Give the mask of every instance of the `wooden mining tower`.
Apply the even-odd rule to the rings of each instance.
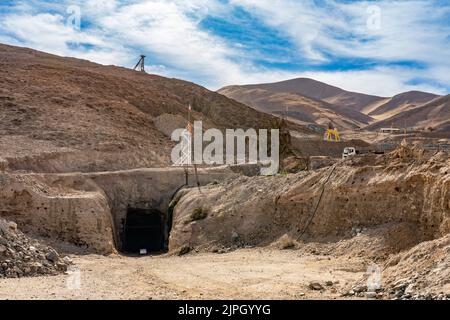
[[[145,60],[146,56],[141,54],[140,59],[136,65],[133,70],[139,70],[141,72],[145,72]]]

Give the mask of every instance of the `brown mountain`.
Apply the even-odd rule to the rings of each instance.
[[[312,98],[289,92],[275,92],[260,88],[251,88],[234,86],[222,89],[218,92],[252,107],[257,110],[279,116],[284,114],[290,119],[302,124],[314,123],[323,126],[327,126],[330,121],[340,128],[353,129],[364,126],[373,119],[359,112],[355,112],[346,107],[334,106],[328,103]]]
[[[338,88],[314,80],[302,78],[275,83],[238,86],[231,86],[220,89],[218,92],[236,100],[251,106],[258,110],[275,114],[286,113],[286,107],[288,107],[288,114],[292,119],[296,119],[302,123],[315,123],[323,125],[331,121],[340,128],[352,129],[365,126],[373,120],[370,116],[366,115],[358,110],[361,109],[384,99],[384,98],[348,92]]]
[[[275,118],[190,82],[162,77],[113,66],[104,66],[86,61],[70,58],[64,58],[28,49],[4,45],[0,45],[0,142],[0,168],[7,166],[13,169],[22,169],[24,163],[37,158],[35,171],[84,171],[126,169],[170,164],[170,154],[173,144],[168,136],[172,130],[186,125],[187,105],[192,103],[194,119],[203,119],[205,127],[230,128],[272,128]]]
[[[450,132],[450,94],[436,99],[424,105],[402,112],[382,121],[373,124],[367,127],[368,130],[376,130],[385,127],[391,127],[391,126],[403,128],[404,127],[412,127],[424,129],[432,129],[433,131]]]
[[[342,89],[317,81],[305,78],[301,78],[274,83],[246,85],[240,86],[230,86],[220,89],[219,92],[229,97],[253,107],[258,110],[270,113],[275,115],[286,114],[286,106],[288,109],[287,116],[302,123],[313,123],[325,125],[329,122],[334,123],[338,128],[349,129],[368,127],[369,129],[382,127],[387,123],[391,126],[392,120],[402,119],[405,112],[429,103],[440,97],[437,95],[425,92],[413,91],[402,93],[391,98],[381,97],[346,91]],[[419,119],[420,122],[434,124],[437,120],[431,112],[428,118]],[[411,120],[412,126],[416,126],[417,121]],[[378,122],[386,119],[387,122]],[[396,118],[397,113],[400,117]]]
[[[347,91],[312,79],[304,78],[299,78],[275,83],[240,86],[237,87],[258,88],[274,92],[289,92],[323,101],[333,105],[338,105],[344,107],[349,107],[353,110],[362,112],[367,107],[377,102],[381,101],[386,98]],[[226,87],[218,91],[220,92],[231,87]]]
[[[395,96],[389,99],[389,101],[379,106],[370,112],[369,115],[378,120],[383,120],[402,112],[412,109],[416,107],[427,103],[439,97],[438,95],[433,94],[425,92],[415,91],[410,91]]]

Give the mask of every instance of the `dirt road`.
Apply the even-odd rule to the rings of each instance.
[[[159,256],[131,257],[116,255],[107,257],[95,255],[72,255],[74,263],[79,272],[73,271],[66,275],[47,277],[12,279],[0,279],[0,299],[322,299],[340,299],[344,288],[361,278],[367,267],[363,261],[358,259],[340,258],[307,254],[296,251],[251,248],[224,254],[205,253],[182,256]],[[322,291],[315,291],[308,288],[309,283],[315,281],[320,282],[326,288]],[[333,281],[333,285],[325,286],[326,281]]]

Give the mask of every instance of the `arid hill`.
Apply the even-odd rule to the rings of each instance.
[[[243,103],[261,111],[276,115],[285,115],[290,119],[298,122],[302,124],[315,123],[326,127],[330,121],[337,126],[349,129],[354,129],[368,124],[373,118],[344,106],[335,106],[323,101],[298,94],[292,92],[272,91],[268,88],[260,88],[256,86],[232,86],[219,90],[220,93]]]
[[[426,92],[414,91],[402,93],[393,97],[381,97],[346,91],[342,89],[317,81],[305,78],[300,78],[276,83],[235,86],[230,86],[220,89],[218,92],[261,111],[268,112],[275,115],[286,113],[290,118],[298,121],[303,124],[308,123],[315,123],[323,126],[330,122],[339,128],[346,129],[364,128],[370,124],[376,126],[377,121],[385,120],[398,114],[426,104],[440,96]],[[287,106],[289,111],[285,112]]]
[[[0,167],[51,172],[113,170],[165,165],[169,164],[171,148],[173,144],[168,136],[172,130],[186,125],[188,103],[192,104],[195,119],[204,119],[204,127],[231,128],[272,128],[275,117],[257,111],[238,102],[189,82],[147,74],[113,66],[104,66],[77,59],[60,57],[28,49],[4,45],[0,45],[0,148],[1,152]]]
[[[432,131],[445,132],[449,132],[450,126],[450,94],[436,99],[422,106],[418,107],[402,112],[382,121],[380,121],[367,127],[370,130],[376,130],[383,127],[397,126],[398,127],[414,127],[424,129],[431,129]]]
[[[369,115],[378,120],[383,120],[402,112],[406,111],[427,103],[439,97],[438,95],[433,94],[425,92],[415,91],[410,91],[397,95],[393,97],[387,102],[378,107],[369,113]]]
[[[298,100],[297,104],[300,108],[303,100],[308,99],[322,102],[321,107],[334,111],[337,115],[334,120],[336,125],[340,125],[335,119],[349,123],[357,122],[359,126],[363,126],[374,120],[364,112],[365,110],[386,100],[385,98],[347,91],[318,81],[306,78],[300,78],[274,83],[237,86],[231,86],[220,89],[218,92],[226,95],[241,102],[245,101],[251,105],[263,109],[268,102],[251,95],[253,90],[264,90],[273,94],[288,94],[288,98],[284,101],[280,99],[276,102],[282,103],[294,103]],[[315,113],[315,118],[327,118],[327,114]],[[306,116],[303,120],[307,122],[312,120]],[[295,94],[295,98],[291,97]],[[252,100],[255,103],[251,104]]]
[[[376,102],[385,99],[381,97],[352,92],[347,91],[312,79],[304,78],[299,78],[275,83],[242,86],[249,88],[259,88],[275,92],[288,92],[293,93],[327,102],[333,105],[337,105],[352,108],[352,110],[361,111],[367,106]]]

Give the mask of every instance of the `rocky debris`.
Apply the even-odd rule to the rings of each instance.
[[[366,297],[369,299],[374,299],[378,298],[378,294],[375,292],[367,292]]]
[[[392,257],[386,262],[386,268],[383,272],[383,277],[385,292],[388,297],[392,299],[411,300],[443,300],[450,299],[450,292],[448,288],[448,282],[450,278],[450,235],[445,236],[435,240],[424,242],[406,251]]]
[[[344,297],[353,297],[373,299],[407,300],[446,300],[450,299],[450,293],[441,292],[433,293],[426,289],[422,291],[418,290],[414,283],[414,280],[410,279],[400,279],[390,287],[377,289],[378,290],[369,291],[365,285],[359,285],[354,287],[341,295]]]
[[[276,241],[275,244],[276,247],[281,250],[291,249],[295,249],[298,245],[297,241],[291,237],[287,234],[285,234]]]
[[[364,233],[367,229],[366,228],[356,227],[352,227],[351,232],[351,236],[356,237],[354,236],[359,236]]]
[[[369,290],[369,288],[365,285],[359,285],[355,286],[350,290],[341,295],[344,297],[353,297],[373,299],[382,299],[384,296],[383,291],[381,288],[374,290],[373,289]]]
[[[391,288],[386,290],[387,294],[390,299],[403,300],[450,300],[450,293],[438,292],[431,292],[427,289],[423,290],[419,290],[418,286],[414,282],[418,279],[400,279],[395,286]]]
[[[177,253],[178,256],[182,256],[187,254],[191,252],[192,250],[193,249],[189,246],[187,245],[180,247]]]
[[[240,241],[240,237],[238,233],[234,231],[231,234],[231,241],[234,243],[238,243]]]
[[[309,283],[308,287],[310,290],[319,291],[324,290],[324,289],[323,285],[317,282],[312,282],[310,283]]]
[[[369,279],[362,279],[358,285],[354,285],[351,289],[342,295],[346,297],[366,297],[370,299],[416,300],[446,300],[450,299],[450,293],[448,285],[450,277],[450,235],[447,235],[439,239],[423,242],[409,249],[396,254],[391,255],[384,263],[384,267],[380,277],[380,288],[374,288],[363,284]]]
[[[0,278],[13,278],[44,275],[54,275],[65,272],[72,261],[67,257],[61,258],[55,250],[36,241],[31,239],[18,230],[16,223],[0,219]]]
[[[228,247],[230,248],[220,247],[213,247],[211,251],[211,252],[219,254],[224,254],[232,251],[232,248]]]
[[[357,286],[353,288],[353,291],[358,294],[361,293],[363,293],[367,291],[367,286],[363,285],[359,285],[361,286]]]
[[[325,284],[328,288],[329,287],[333,286],[333,281],[326,281]]]

